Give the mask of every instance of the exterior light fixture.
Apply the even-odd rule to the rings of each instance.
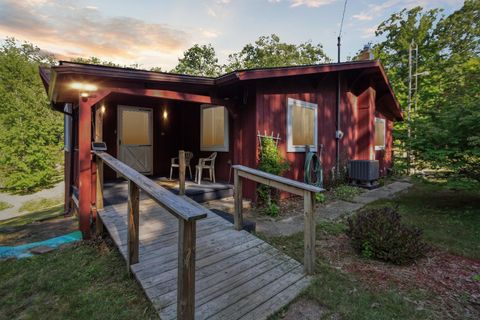
[[[163,115],[162,115],[164,120],[167,120],[168,116],[168,114],[166,110],[163,111]]]
[[[74,82],[70,85],[71,88],[77,90],[90,92],[95,91],[98,89],[96,85],[88,83]]]
[[[105,106],[103,104],[100,109],[101,113],[104,114],[106,110]]]

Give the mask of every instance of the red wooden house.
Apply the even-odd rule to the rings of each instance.
[[[94,214],[95,194],[94,164],[91,160],[91,141],[105,141],[109,153],[146,175],[167,176],[170,169],[170,159],[178,154],[178,150],[188,150],[194,153],[193,165],[198,158],[207,156],[213,152],[218,152],[215,169],[217,180],[229,181],[231,164],[240,164],[256,169],[259,145],[257,132],[278,135],[280,151],[292,164],[285,176],[302,181],[306,145],[315,150],[323,149],[322,160],[325,172],[349,159],[379,159],[382,175],[392,163],[392,121],[402,120],[402,113],[382,66],[379,61],[359,61],[331,64],[240,70],[214,78],[192,76],[67,62],[48,69],[40,68],[40,74],[54,109],[65,113],[65,161],[66,207],[71,201],[72,193],[77,194],[81,229],[86,232]],[[244,184],[244,196],[254,198],[254,185]],[[104,178],[115,178],[115,174],[107,170]],[[343,132],[343,138],[336,133]]]

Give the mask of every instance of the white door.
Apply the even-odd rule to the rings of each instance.
[[[119,160],[125,163],[139,172],[145,174],[153,174],[153,124],[152,109],[146,109],[137,107],[125,106],[118,106],[118,140]]]

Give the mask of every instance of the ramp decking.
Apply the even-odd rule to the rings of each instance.
[[[232,224],[209,211],[207,218],[198,220],[196,246],[195,319],[265,319],[288,303],[310,283],[310,278],[303,273],[303,265],[246,231],[235,231]],[[176,319],[177,299],[176,289],[177,281],[178,220],[159,206],[152,200],[146,199],[140,201],[140,228],[139,263],[132,265],[132,272],[157,310],[162,320]],[[107,206],[98,212],[102,221],[123,256],[127,260],[127,203]],[[194,201],[184,197],[188,201],[198,206]]]

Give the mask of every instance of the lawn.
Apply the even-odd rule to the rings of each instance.
[[[158,319],[156,313],[138,285],[134,279],[128,275],[124,261],[116,250],[103,243],[84,242],[48,254],[27,259],[4,261],[0,262],[0,319]]]
[[[344,221],[334,222],[325,222],[317,225],[317,262],[314,282],[298,299],[315,301],[325,309],[325,318],[362,319],[423,319],[443,317],[448,318],[474,318],[479,315],[480,281],[475,279],[480,270],[480,188],[450,183],[433,183],[414,179],[414,186],[407,192],[394,199],[375,202],[369,207],[390,206],[398,206],[403,218],[404,222],[424,229],[425,240],[434,248],[424,260],[410,266],[394,266],[378,261],[368,260],[357,256],[353,251],[345,234],[346,225]],[[274,237],[265,239],[299,261],[303,261],[303,232],[289,237]],[[271,319],[281,319],[282,311]]]
[[[424,237],[431,244],[455,254],[480,259],[480,184],[461,184],[450,181],[432,182],[417,179],[410,191],[394,199],[374,202],[369,207],[390,206],[398,206],[404,222],[421,228],[424,232]]]

